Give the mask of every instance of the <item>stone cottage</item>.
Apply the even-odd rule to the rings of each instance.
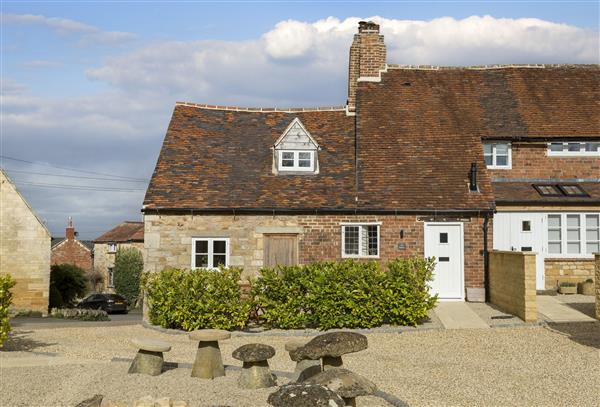
[[[118,249],[132,247],[138,249],[142,253],[144,246],[144,226],[143,222],[129,221],[125,221],[100,236],[94,240],[94,269],[104,277],[104,291],[113,292],[113,271],[115,263],[115,257]]]
[[[0,274],[10,274],[15,280],[17,285],[12,289],[13,295],[13,305],[15,309],[38,311],[45,315],[48,311],[50,271],[51,252],[50,247],[51,235],[44,223],[36,214],[4,171],[0,168]]]
[[[437,258],[432,291],[446,300],[484,301],[488,280],[488,251],[495,247],[496,227],[504,228],[507,219],[496,218],[500,200],[507,211],[546,211],[540,224],[518,224],[538,228],[544,246],[551,244],[556,256],[559,243],[564,257],[584,264],[596,246],[594,221],[600,212],[598,160],[600,135],[600,70],[598,66],[553,65],[449,67],[394,65],[387,63],[385,42],[376,23],[361,22],[350,49],[348,95],[345,106],[287,109],[222,106],[177,102],[143,204],[145,235],[145,271],[156,272],[167,266],[184,268],[242,266],[246,277],[254,275],[260,267],[350,258],[383,261],[413,255]],[[577,159],[547,163],[551,171],[529,171],[535,153],[550,154],[560,147],[569,150],[569,142],[576,143],[587,164],[576,165]],[[561,191],[581,188],[586,193],[573,200],[568,192],[554,201],[532,198],[534,193],[542,196],[538,185],[553,184]],[[533,244],[513,244],[515,250],[533,250]],[[561,216],[560,236],[551,212]],[[521,185],[527,185],[527,199],[521,201]],[[519,154],[507,159],[511,143]],[[516,171],[502,171],[508,160]],[[577,211],[580,223],[576,226],[573,211]]]

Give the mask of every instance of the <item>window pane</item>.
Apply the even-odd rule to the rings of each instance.
[[[592,143],[585,143],[585,151],[590,152],[596,152],[600,151],[600,143],[594,142]]]
[[[502,156],[498,155],[496,158],[496,165],[499,166],[507,166],[508,164],[508,156]]]
[[[448,233],[444,232],[439,234],[439,242],[442,243],[448,243]]]
[[[294,153],[292,152],[282,152],[282,159],[286,160],[291,159],[292,161],[294,157]]]
[[[586,245],[587,249],[586,248],[587,254],[591,254],[598,253],[600,252],[600,243],[598,242],[592,243],[588,242]]]
[[[198,254],[204,254],[208,253],[208,241],[204,240],[197,240],[195,243],[196,248],[195,249],[195,253]]]
[[[226,241],[222,240],[217,240],[213,241],[213,253],[218,254],[225,254],[226,252]]]
[[[484,157],[485,163],[488,167],[489,166],[493,165],[493,159],[492,155],[485,155]]]
[[[508,155],[508,144],[496,144],[496,155]]]
[[[580,252],[580,243],[578,242],[568,242],[567,245],[567,253],[570,254],[579,254]]]
[[[587,215],[586,218],[586,227],[589,228],[598,228],[599,226],[599,215]]]
[[[561,252],[561,245],[560,243],[552,242],[548,244],[548,247],[549,253],[554,254],[560,254]]]
[[[525,220],[523,221],[522,222],[522,231],[526,232],[531,231],[531,222],[529,220]]]
[[[567,232],[567,240],[570,241],[579,241],[580,239],[580,233],[579,229],[568,229]]]
[[[560,229],[555,229],[557,230],[549,230],[548,233],[548,240],[551,241],[560,241],[561,239],[561,233]]]
[[[580,223],[580,219],[579,215],[567,215],[567,227],[579,227]]]
[[[311,153],[309,152],[299,152],[299,159],[302,160],[310,160]]]
[[[484,144],[484,154],[487,155],[492,155],[492,144],[487,143],[489,144]]]
[[[548,218],[548,223],[549,227],[560,227],[561,225],[561,216],[559,215],[549,215]]]
[[[292,160],[284,160],[286,159],[282,160],[282,166],[285,167],[293,167],[294,165],[294,161]]]
[[[596,241],[600,240],[600,230],[598,229],[587,229],[586,234],[586,239],[588,242],[591,241]]]
[[[374,256],[378,255],[378,226],[376,225],[369,225],[368,227],[367,225],[368,245],[368,255],[372,255]]]
[[[219,265],[226,266],[226,256],[224,255],[213,255],[213,262],[212,266],[214,267],[218,267]]]
[[[299,160],[299,167],[306,168],[310,168],[311,166],[311,161],[309,160]]]
[[[208,255],[204,254],[200,255],[196,255],[195,258],[195,267],[207,267],[208,265]]]
[[[558,152],[563,151],[563,143],[551,143],[550,146],[550,150],[553,151]]]
[[[577,152],[581,150],[581,143],[576,142],[578,143],[567,143],[568,151],[573,152]]]
[[[344,250],[345,254],[350,255],[359,255],[359,226],[344,226]]]

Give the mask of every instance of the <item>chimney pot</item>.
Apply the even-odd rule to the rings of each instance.
[[[372,21],[360,21],[359,24],[359,33],[366,32],[374,32],[379,33],[380,26],[374,22]]]

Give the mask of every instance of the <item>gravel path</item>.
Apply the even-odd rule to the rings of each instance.
[[[369,348],[365,351],[345,356],[344,361],[348,368],[367,377],[378,385],[379,389],[412,406],[599,406],[600,399],[600,322],[583,325],[489,329],[485,330],[427,331],[368,334]],[[236,385],[237,371],[229,369],[226,377],[209,382],[189,377],[189,367],[170,370],[157,377],[127,375],[128,362],[109,362],[114,358],[132,358],[136,352],[129,344],[129,339],[140,334],[172,342],[173,350],[165,355],[167,361],[191,364],[195,354],[195,344],[182,335],[169,335],[137,326],[121,327],[44,329],[32,331],[19,331],[0,354],[0,361],[18,358],[70,358],[74,364],[55,366],[13,367],[1,369],[0,405],[36,407],[72,406],[97,393],[128,402],[147,395],[185,399],[193,406],[228,405],[233,406],[267,406],[266,399],[272,389],[250,391],[238,389]],[[290,372],[294,366],[282,347],[289,338],[278,336],[237,336],[220,343],[225,365],[239,366],[239,362],[231,357],[231,352],[240,345],[253,342],[270,344],[277,349],[277,354],[270,362],[272,370]],[[390,406],[380,397],[366,397],[359,400],[361,406]],[[288,379],[282,376],[277,383],[284,384]],[[78,364],[90,360],[98,361],[92,364]]]

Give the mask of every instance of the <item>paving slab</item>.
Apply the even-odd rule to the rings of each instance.
[[[537,296],[537,304],[538,312],[545,321],[552,322],[586,322],[595,321],[593,318],[567,305],[562,301],[554,296]]]
[[[486,329],[490,328],[479,315],[476,314],[466,303],[461,301],[451,302],[439,302],[434,311],[444,327],[447,329]]]

